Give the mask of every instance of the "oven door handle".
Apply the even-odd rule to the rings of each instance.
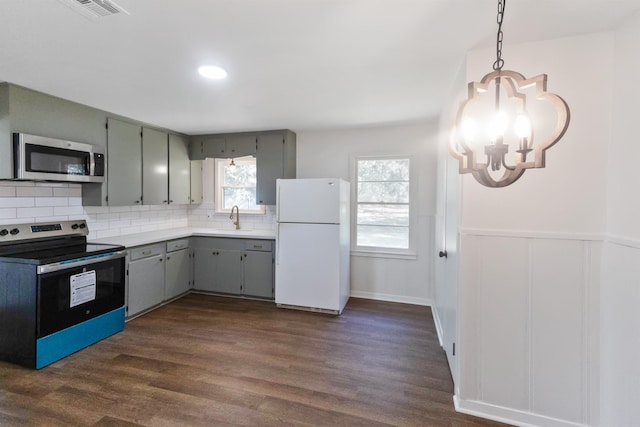
[[[37,267],[37,274],[39,275],[82,266],[99,263],[100,262],[124,258],[127,254],[127,250],[123,251],[119,251],[98,255],[81,258],[70,260],[66,260],[61,262],[43,265]]]

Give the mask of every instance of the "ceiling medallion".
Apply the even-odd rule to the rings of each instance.
[[[569,107],[561,97],[547,91],[547,74],[542,74],[527,80],[521,73],[502,69],[504,62],[502,58],[502,24],[506,0],[498,0],[498,28],[496,48],[496,60],[493,65],[494,71],[484,76],[481,81],[468,83],[468,99],[462,103],[456,118],[456,126],[450,141],[450,153],[459,160],[459,174],[471,173],[479,183],[488,187],[504,187],[510,185],[522,176],[526,169],[545,167],[545,151],[561,139],[568,127],[570,119]]]

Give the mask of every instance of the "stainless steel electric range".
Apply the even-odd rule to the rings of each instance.
[[[122,246],[87,243],[88,228],[85,220],[32,224],[0,225],[0,359],[25,366],[39,369],[124,329],[125,263],[126,250]]]

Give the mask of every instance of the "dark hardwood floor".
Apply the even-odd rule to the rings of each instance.
[[[119,426],[312,425],[350,426],[483,426],[500,424],[456,413],[452,401],[452,384],[444,353],[439,346],[430,308],[352,298],[341,317],[321,314],[278,309],[273,303],[191,294],[183,298],[129,322],[124,331],[38,371],[0,362],[0,426],[66,426],[73,425]]]

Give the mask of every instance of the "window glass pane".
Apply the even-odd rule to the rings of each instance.
[[[237,161],[235,169],[226,164],[224,168],[224,186],[256,186],[256,167],[255,163],[249,164]]]
[[[362,183],[358,183],[358,189],[357,194],[358,202],[389,203],[409,203],[409,182],[366,182]]]
[[[231,209],[235,204],[241,209],[254,210],[258,210],[261,208],[256,205],[256,188],[223,188],[223,205],[224,209]]]
[[[409,227],[393,227],[362,225],[357,225],[357,235],[356,237],[358,246],[367,246],[400,249],[409,249]]]
[[[384,225],[409,226],[409,205],[376,205],[358,205],[357,216],[357,225]]]
[[[360,181],[409,181],[409,159],[380,159],[376,160],[358,160],[357,169],[358,173],[357,180]]]

